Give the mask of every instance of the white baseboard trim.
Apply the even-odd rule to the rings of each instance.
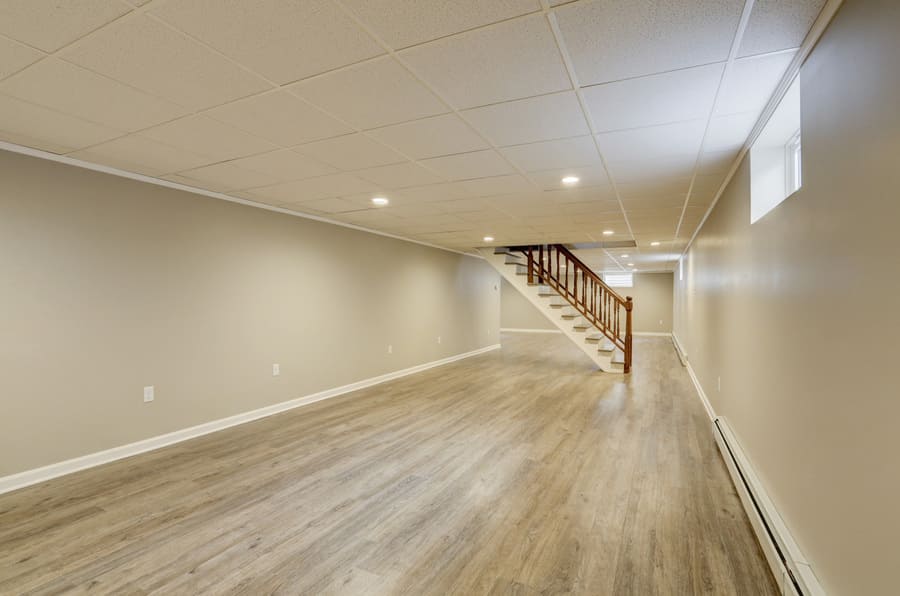
[[[302,406],[362,389],[501,348],[501,344],[494,344],[482,348],[374,377],[250,411],[98,452],[0,478],[0,494],[12,491],[68,474],[146,452],[273,415]]]
[[[639,336],[660,337],[671,337],[672,334],[668,332],[637,332],[633,332],[633,336]]]
[[[772,501],[728,423],[724,417],[716,415],[699,380],[690,363],[685,360],[685,364],[690,377],[712,423],[713,434],[737,492],[782,594],[804,596],[824,596],[825,592]],[[680,352],[680,344],[673,334],[673,339]]]
[[[682,344],[674,332],[671,335],[673,342],[679,357],[682,363],[682,365],[686,366],[688,361],[688,356]]]
[[[541,329],[519,328],[500,328],[500,332],[521,333],[562,333],[562,331],[555,329]]]

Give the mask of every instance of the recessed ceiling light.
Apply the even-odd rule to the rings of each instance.
[[[573,185],[579,182],[580,178],[575,176],[567,176],[562,178],[562,183],[566,185]]]
[[[483,239],[483,241],[488,242],[492,242],[494,241],[494,237],[490,236],[485,236]]]
[[[602,234],[607,236],[609,235],[613,235],[615,231],[611,230],[604,230],[602,233]]]
[[[636,272],[638,271],[637,268],[632,268],[632,272]]]
[[[385,206],[389,204],[389,200],[387,198],[381,197],[374,197],[371,201],[374,205],[379,206]]]
[[[622,253],[621,258],[627,258],[630,256],[627,254],[623,254]]]
[[[632,263],[628,263],[627,266],[630,267],[634,267],[634,264]]]
[[[658,241],[654,241],[650,243],[652,247],[653,246],[659,246],[660,244],[660,242]]]

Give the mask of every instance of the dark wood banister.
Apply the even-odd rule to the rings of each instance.
[[[528,285],[535,285],[535,279],[551,287],[624,353],[624,373],[630,373],[633,353],[632,326],[633,299],[629,296],[623,297],[608,285],[593,271],[564,246],[560,244],[509,247],[514,251],[523,253],[527,259]],[[624,330],[619,316],[624,311]],[[571,288],[569,282],[570,274],[572,279]]]

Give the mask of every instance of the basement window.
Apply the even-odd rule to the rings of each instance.
[[[756,222],[802,187],[802,157],[799,77],[791,86],[771,116],[750,150],[751,188],[751,224]]]
[[[616,288],[629,288],[633,287],[633,275],[630,273],[607,273],[603,275],[604,282],[609,286]]]

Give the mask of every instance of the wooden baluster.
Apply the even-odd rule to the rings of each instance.
[[[631,370],[633,345],[632,342],[632,318],[633,302],[632,297],[627,296],[625,305],[626,313],[626,326],[625,349],[624,351],[625,355],[624,372],[629,374]]]
[[[539,272],[540,270],[539,276],[542,283],[545,282],[544,273],[544,246],[542,243],[539,247]]]
[[[527,250],[527,273],[528,279],[527,281],[529,285],[533,285],[534,281],[533,270],[533,247],[529,246]]]

